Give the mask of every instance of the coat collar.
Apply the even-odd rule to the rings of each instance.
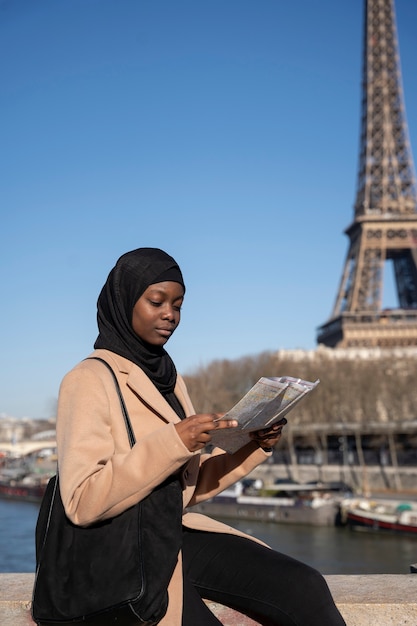
[[[156,413],[165,421],[177,423],[180,419],[149,378],[140,368],[129,360],[108,350],[98,349],[90,356],[98,356],[104,359],[112,366],[116,373],[127,375],[126,384]],[[181,377],[178,375],[176,385],[174,391],[184,409],[186,415],[188,416],[194,413],[191,401],[189,400],[185,385]]]

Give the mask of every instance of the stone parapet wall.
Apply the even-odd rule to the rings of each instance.
[[[417,576],[413,574],[399,575],[330,575],[325,577],[338,607],[345,619],[348,626],[417,626]],[[34,626],[30,614],[31,595],[34,578],[33,574],[7,574],[0,574],[0,626]],[[256,626],[256,622],[224,606],[208,601],[208,605],[224,626]]]

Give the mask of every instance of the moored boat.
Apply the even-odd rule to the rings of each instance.
[[[0,484],[0,497],[22,500],[30,502],[39,502],[41,501],[45,491],[45,486],[38,484],[29,485],[23,482],[12,483],[14,482],[9,483],[1,481]]]
[[[245,489],[245,481],[240,481],[225,491],[206,501],[190,507],[190,511],[203,513],[214,517],[242,519],[250,521],[257,521],[311,525],[318,526],[333,526],[337,523],[340,502],[346,495],[346,486],[321,483],[305,484],[290,482],[281,482],[266,488],[257,488],[252,485]]]
[[[341,506],[342,516],[346,524],[355,530],[370,531],[381,531],[395,533],[399,533],[417,536],[417,502],[411,501],[399,501],[379,499],[361,498],[342,502]]]
[[[56,473],[56,455],[49,455],[45,457],[14,457],[5,460],[0,468],[0,497],[5,498],[31,502],[40,502],[45,492],[47,484],[51,476]]]
[[[45,492],[47,483],[47,478],[29,475],[21,479],[0,480],[0,497],[31,502],[40,502]]]

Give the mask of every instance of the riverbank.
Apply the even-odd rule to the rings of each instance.
[[[265,463],[254,470],[250,476],[256,479],[260,479],[266,484],[271,484],[277,479],[288,479],[300,482],[320,481],[327,482],[343,482],[347,484],[357,493],[363,495],[395,495],[402,494],[417,498],[417,457],[415,466],[396,466],[398,467],[380,465],[364,466],[347,464],[343,465],[283,464]]]

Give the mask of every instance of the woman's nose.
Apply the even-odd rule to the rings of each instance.
[[[174,310],[173,308],[168,306],[169,307],[164,308],[163,313],[163,319],[174,320],[175,318]]]

